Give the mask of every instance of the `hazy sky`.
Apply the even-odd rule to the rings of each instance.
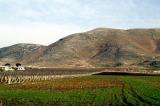
[[[157,27],[160,28],[160,0],[0,0],[0,47],[1,47],[17,43],[33,43],[44,44],[46,45],[54,42],[63,37],[72,33],[90,30],[90,29],[98,27],[126,28],[153,28]]]

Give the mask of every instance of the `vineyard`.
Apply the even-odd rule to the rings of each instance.
[[[95,74],[100,75],[132,75],[139,76],[137,75],[144,76],[159,76],[159,73],[153,73],[153,71],[149,71],[145,69],[138,71],[138,68],[26,68],[26,70],[24,71],[20,71],[4,72],[0,72],[0,83],[9,84],[19,83],[30,82],[40,81],[47,80],[51,80],[59,78],[72,77],[77,77],[91,75]]]
[[[0,83],[14,84],[15,83],[31,82],[38,81],[47,80],[51,80],[56,78],[73,77],[83,76],[97,72],[99,72],[104,69],[100,68],[84,68],[86,69],[82,68],[73,69],[65,68],[40,68],[42,69],[35,68],[27,68],[27,70],[23,71],[6,72],[0,72]]]

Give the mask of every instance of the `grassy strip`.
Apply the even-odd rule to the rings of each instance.
[[[44,106],[47,104],[58,105],[62,104],[63,105],[67,105],[69,104],[75,106],[73,105],[77,105],[77,106],[81,104],[88,105],[86,104],[94,105],[105,104],[110,103],[108,102],[112,100],[112,95],[115,93],[117,93],[117,95],[120,91],[120,89],[116,88],[100,89],[96,89],[92,90],[88,89],[88,90],[69,91],[65,92],[57,91],[53,92],[45,91],[41,91],[23,90],[13,90],[1,88],[0,91],[0,97],[4,97],[1,99],[3,100],[3,104],[10,106],[13,105],[24,105],[24,106],[29,104],[30,105],[34,105],[38,104]]]
[[[127,91],[131,90],[130,91],[134,97],[136,97],[139,101],[144,103],[144,105],[160,105],[160,89],[159,89],[151,84],[145,83],[148,81],[153,80],[151,81],[156,80],[160,80],[158,77],[126,77],[123,79],[127,82],[125,83],[130,87],[125,89],[127,90],[125,91],[129,90]],[[134,100],[136,100],[135,98]]]

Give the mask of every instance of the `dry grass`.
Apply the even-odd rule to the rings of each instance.
[[[43,90],[68,90],[83,89],[87,89],[104,88],[113,87],[117,87],[122,85],[122,82],[118,80],[110,79],[96,79],[90,78],[92,79],[85,77],[81,77],[83,78],[68,78],[58,79],[47,81],[32,82],[28,82],[20,84],[15,84],[10,87],[12,87],[18,89],[16,88],[21,89],[26,89]]]

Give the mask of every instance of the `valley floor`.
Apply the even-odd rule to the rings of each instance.
[[[18,84],[4,85],[6,84],[0,84],[0,103],[4,105],[5,106],[160,106],[160,77],[158,76],[126,76],[120,75],[122,76],[106,75],[91,75],[89,76],[80,77],[74,78],[67,78],[57,79],[45,81],[29,82]]]

